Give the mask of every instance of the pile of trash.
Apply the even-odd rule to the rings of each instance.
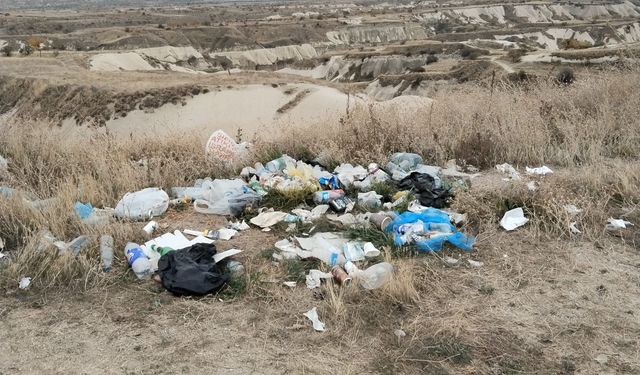
[[[298,226],[314,223],[323,217],[344,227],[373,227],[391,237],[396,246],[414,245],[420,251],[441,251],[446,243],[466,251],[471,250],[475,239],[458,231],[457,227],[464,219],[462,215],[444,211],[456,188],[469,186],[472,176],[461,172],[453,165],[443,168],[425,165],[420,155],[408,153],[396,153],[391,156],[384,169],[373,162],[367,166],[342,164],[330,171],[317,161],[295,160],[286,154],[263,165],[259,163],[243,168],[239,179],[198,179],[193,186],[173,187],[168,194],[160,188],[149,188],[125,194],[114,208],[95,208],[89,203],[75,202],[74,215],[88,225],[102,226],[118,220],[149,221],[143,230],[149,239],[159,227],[152,219],[163,215],[172,206],[193,204],[193,209],[199,213],[238,217],[251,211],[250,224],[266,232],[279,223],[286,223],[290,238],[276,242],[277,253],[273,255],[275,261],[312,258],[319,259],[331,273],[313,269],[307,276],[307,287],[314,289],[319,287],[322,279],[332,278],[342,284],[355,280],[366,289],[380,288],[392,275],[392,265],[381,261],[361,271],[361,261],[369,264],[379,259],[381,253],[373,243],[349,240],[340,233],[317,233],[305,236],[298,233]],[[240,263],[230,258],[242,251],[236,249],[217,254],[215,241],[230,239],[241,231],[249,229],[250,225],[243,221],[215,230],[204,231],[185,229],[159,235],[143,244],[127,243],[124,253],[135,275],[141,279],[154,279],[176,295],[199,295],[219,291],[233,274],[241,274],[243,269]],[[303,204],[287,213],[272,207],[260,207],[264,197],[275,191],[282,193],[298,191],[313,195],[314,208]],[[40,233],[39,251],[52,246],[60,252],[70,252],[75,256],[97,240],[90,236],[81,236],[67,243],[57,239],[47,230]],[[104,234],[98,240],[101,251],[103,271],[109,272],[113,257],[113,237]],[[232,146],[218,135],[207,148],[219,150],[223,147],[232,159],[243,147]],[[389,197],[375,191],[382,184],[398,192]],[[13,189],[3,188],[0,192],[8,198],[14,194]],[[25,202],[32,205],[39,200],[25,198]]]

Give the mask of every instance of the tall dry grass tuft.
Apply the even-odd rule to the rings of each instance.
[[[572,86],[560,86],[552,81],[541,80],[524,86],[514,86],[506,83],[496,86],[494,90],[479,86],[470,86],[464,90],[452,91],[442,90],[435,98],[434,104],[411,112],[405,108],[388,108],[381,110],[369,104],[357,103],[339,125],[320,123],[298,124],[264,131],[260,147],[276,146],[281,151],[305,149],[314,154],[324,153],[339,161],[356,162],[382,161],[391,151],[407,151],[420,153],[431,163],[441,164],[452,158],[462,159],[478,167],[491,167],[496,164],[506,162],[519,165],[548,163],[560,166],[577,166],[599,162],[611,158],[637,158],[640,154],[640,92],[636,89],[640,84],[639,68],[631,70],[610,71],[601,74],[580,76]]]

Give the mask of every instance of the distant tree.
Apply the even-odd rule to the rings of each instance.
[[[42,47],[43,49],[46,42],[47,41],[43,38],[38,36],[31,36],[25,39],[26,45],[27,45],[31,47],[31,52],[35,51],[33,50],[37,50],[41,53],[40,54],[41,57]]]

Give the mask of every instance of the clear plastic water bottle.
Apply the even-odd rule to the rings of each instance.
[[[391,264],[384,262],[376,264],[364,270],[360,270],[351,262],[347,262],[344,266],[347,273],[359,282],[362,287],[369,290],[376,289],[382,286],[391,279],[393,272],[393,267]]]
[[[151,275],[151,264],[149,260],[146,256],[143,251],[138,244],[130,242],[126,244],[124,252],[129,264],[133,271],[139,279],[144,280],[150,279]]]
[[[73,255],[78,255],[82,250],[86,248],[91,244],[92,240],[91,236],[85,235],[81,235],[73,240],[67,245],[67,249],[72,252]]]
[[[113,258],[113,243],[114,241],[112,236],[108,235],[102,235],[100,238],[100,247],[102,266],[103,272],[110,272]]]

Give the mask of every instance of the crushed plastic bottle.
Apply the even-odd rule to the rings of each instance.
[[[114,241],[112,236],[108,235],[102,235],[100,238],[100,247],[102,267],[103,272],[109,272],[111,269],[113,258],[113,245]]]

